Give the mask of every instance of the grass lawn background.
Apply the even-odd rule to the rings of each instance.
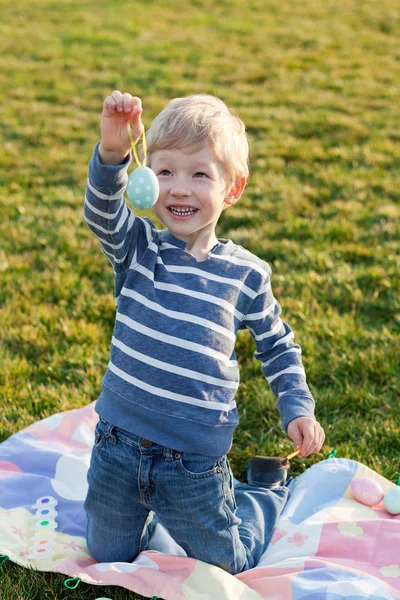
[[[0,27],[0,135],[0,440],[51,414],[83,406],[97,398],[108,360],[114,317],[113,270],[86,226],[82,214],[88,162],[98,138],[103,97],[116,88],[142,97],[146,126],[171,97],[201,92],[217,94],[244,119],[251,141],[251,174],[247,190],[237,205],[222,215],[217,236],[229,237],[271,263],[273,289],[302,349],[308,380],[317,402],[317,416],[326,431],[326,445],[320,455],[291,462],[296,475],[337,448],[337,456],[358,460],[395,482],[400,471],[399,410],[400,250],[400,8],[391,0],[291,0],[114,2],[97,1],[3,0]],[[236,477],[243,477],[245,462],[254,454],[285,455],[293,446],[280,427],[275,401],[253,356],[254,345],[247,332],[240,332],[237,348],[242,380],[237,398],[241,419],[229,457]],[[82,584],[74,592],[62,589],[63,577],[35,574],[8,563],[0,569],[1,600],[90,599],[103,595],[122,600],[140,597],[119,588],[95,588]]]

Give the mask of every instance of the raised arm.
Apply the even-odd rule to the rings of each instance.
[[[100,241],[104,252],[114,267],[115,272],[127,270],[136,259],[138,254],[146,248],[151,238],[150,225],[143,219],[136,218],[125,202],[123,196],[128,180],[127,170],[130,162],[130,141],[127,128],[129,122],[136,142],[144,128],[141,120],[142,108],[141,99],[114,90],[104,101],[101,119],[101,141],[96,147],[89,165],[89,176],[86,190],[84,214],[88,226]]]

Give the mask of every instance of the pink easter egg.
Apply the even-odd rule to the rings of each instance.
[[[359,478],[355,478],[351,483],[351,489],[354,496],[357,501],[368,506],[373,506],[379,504],[383,498],[384,494],[383,490],[380,484],[376,482],[365,477],[361,477]]]

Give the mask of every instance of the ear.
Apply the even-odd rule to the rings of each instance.
[[[244,189],[246,185],[247,181],[246,177],[243,176],[236,179],[234,183],[229,186],[227,190],[226,195],[224,202],[225,208],[231,206],[237,202],[243,193]]]

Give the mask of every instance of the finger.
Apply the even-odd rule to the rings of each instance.
[[[307,454],[307,456],[309,456],[313,454],[318,452],[319,448],[318,447],[318,440],[316,440],[309,448]]]
[[[139,139],[143,132],[144,126],[141,119],[141,115],[143,111],[140,99],[136,98],[133,98],[134,109],[132,110],[129,121],[135,140]]]
[[[141,99],[138,97],[131,97],[132,112],[143,112],[142,103]]]
[[[317,449],[318,453],[322,448],[324,444],[325,440],[325,433],[323,429],[321,428],[319,435],[318,446],[318,451]]]
[[[288,434],[289,436],[292,440],[294,444],[296,450],[300,449],[302,445],[303,439],[303,438],[302,434],[298,427],[290,427],[289,425]]]
[[[131,94],[127,93],[124,93],[122,99],[123,108],[125,113],[127,113],[131,112],[132,108],[132,98]]]
[[[116,109],[116,103],[115,99],[111,96],[110,95],[106,97],[104,103],[104,109],[110,113],[111,114],[115,113]]]
[[[123,97],[122,93],[118,90],[114,90],[111,94],[112,98],[114,99],[116,103],[116,107],[118,112],[122,112],[123,110]]]
[[[322,427],[321,427],[318,422],[317,425],[315,433],[315,452],[319,452],[323,445],[325,438],[325,433]]]
[[[320,426],[319,424],[316,425],[314,439],[308,450],[307,455],[311,455],[311,454],[319,452],[322,447],[325,437],[324,431]]]
[[[307,431],[304,435],[303,439],[303,443],[302,443],[300,456],[307,456],[311,453],[311,449],[313,446],[315,438],[314,431],[314,429],[310,430],[312,431]]]
[[[139,116],[135,116],[129,120],[131,130],[133,135],[134,142],[136,143],[139,139],[143,133],[144,129],[144,126],[140,118],[140,113]]]

